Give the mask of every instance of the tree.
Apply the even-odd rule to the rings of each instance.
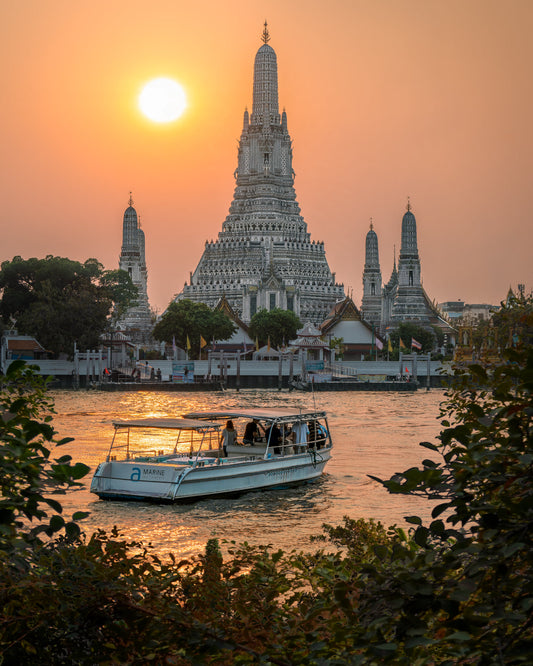
[[[335,350],[338,358],[342,360],[344,353],[345,348],[344,345],[344,337],[334,337],[330,339],[329,345],[330,349]]]
[[[2,296],[0,311],[4,322],[15,320],[18,331],[36,337],[45,348],[55,353],[65,352],[71,354],[75,341],[81,349],[98,347],[100,336],[108,326],[113,312],[121,313],[135,302],[138,291],[125,271],[106,271],[96,259],[88,259],[84,264],[64,258],[49,255],[44,259],[33,258],[25,260],[18,256],[11,261],[3,262],[0,271],[0,289]]]
[[[76,522],[65,522],[61,515],[62,509],[57,499],[57,494],[64,494],[67,488],[80,485],[79,480],[90,470],[86,465],[79,463],[72,465],[70,456],[66,455],[51,460],[52,450],[69,442],[71,438],[56,439],[56,433],[50,422],[53,404],[46,392],[46,381],[21,361],[14,361],[7,369],[5,377],[0,377],[0,491],[0,561],[7,557],[12,566],[20,567],[29,548],[33,548],[43,543],[39,535],[44,532],[48,537],[64,529],[70,538],[80,535]],[[47,523],[42,522],[48,518],[50,510],[52,515]],[[87,515],[78,513],[75,520]],[[37,521],[37,525],[32,525],[31,521]]]
[[[501,349],[516,346],[519,340],[524,344],[533,345],[533,332],[528,325],[533,309],[533,294],[526,295],[522,290],[518,294],[501,303],[499,309],[493,313],[491,320],[481,323],[479,327],[482,332],[482,338],[479,342],[479,348],[483,343],[497,346]]]
[[[200,354],[200,336],[207,342],[214,340],[228,340],[234,333],[237,328],[226,314],[218,310],[212,310],[206,305],[202,303],[196,303],[187,298],[179,301],[170,303],[166,311],[154,328],[153,335],[155,339],[169,343],[175,340],[176,344],[184,349],[187,349],[187,340],[189,341],[193,355]]]
[[[418,613],[419,635],[438,644],[457,660],[466,660],[470,663],[526,663],[533,648],[533,537],[531,529],[533,522],[533,346],[533,303],[530,297],[512,305],[509,319],[520,324],[514,346],[505,351],[503,363],[493,367],[471,366],[465,371],[459,371],[442,412],[444,429],[437,444],[421,443],[440,458],[423,460],[423,469],[412,468],[383,483],[390,492],[423,496],[439,502],[432,510],[433,521],[427,526],[416,515],[409,520],[415,525],[413,538],[420,555],[417,563],[403,579],[404,595],[396,593],[395,608],[401,609],[404,620],[413,609],[406,590],[419,580],[419,607],[432,611]]]
[[[272,345],[278,349],[296,338],[298,329],[303,325],[293,311],[276,308],[269,311],[263,309],[254,314],[250,323],[250,334],[253,339],[257,339],[260,345],[265,345],[269,340]]]
[[[397,329],[391,332],[390,338],[395,349],[400,349],[400,338],[407,351],[411,351],[411,343],[412,337],[422,345],[422,353],[428,353],[434,349],[438,337],[435,329],[429,330],[412,322],[402,322]],[[439,331],[440,336],[443,338],[443,334]]]

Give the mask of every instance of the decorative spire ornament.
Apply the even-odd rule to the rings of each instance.
[[[270,37],[267,25],[267,21],[265,19],[264,28],[264,29],[261,37],[264,44],[266,44],[270,41]]]

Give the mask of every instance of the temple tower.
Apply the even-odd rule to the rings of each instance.
[[[417,244],[417,234],[416,221],[409,202],[407,206],[407,211],[402,218],[401,246],[398,267],[398,285],[394,301],[392,306],[391,321],[397,323],[404,321],[417,321],[421,323],[427,323],[433,314],[421,282],[421,270]]]
[[[380,326],[382,313],[382,277],[379,260],[378,238],[376,233],[373,228],[373,224],[371,219],[369,230],[366,237],[365,262],[363,274],[363,294],[361,310],[362,319],[378,327]]]
[[[385,334],[386,329],[391,320],[392,310],[398,287],[398,273],[396,263],[396,248],[394,245],[394,256],[393,267],[390,278],[383,288],[382,293],[381,331],[382,334]]]
[[[246,324],[258,310],[278,308],[292,310],[304,321],[320,324],[337,300],[344,298],[344,287],[337,283],[327,263],[324,244],[311,239],[297,202],[294,186],[292,143],[289,133],[286,112],[279,113],[277,61],[275,50],[268,44],[270,37],[266,22],[262,37],[263,43],[255,56],[252,113],[245,110],[239,143],[234,196],[217,240],[205,243],[205,249],[197,267],[176,300],[187,298],[214,307],[224,295],[233,309]]]
[[[130,192],[129,205],[124,214],[123,221],[123,238],[121,252],[119,260],[119,269],[123,270],[129,274],[133,283],[138,289],[137,304],[126,312],[118,323],[118,328],[124,331],[134,342],[143,343],[148,341],[152,328],[151,317],[147,293],[147,270],[145,256],[145,236],[140,224]]]

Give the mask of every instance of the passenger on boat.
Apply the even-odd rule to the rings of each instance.
[[[253,419],[251,422],[247,423],[243,437],[243,443],[249,445],[254,446],[255,441],[259,440],[261,437],[260,429],[260,425],[257,419]]]
[[[317,421],[315,420],[309,422],[309,444],[311,448],[315,448],[319,449],[325,446],[326,441],[327,437],[327,432],[325,427]]]
[[[280,428],[275,424],[273,424],[265,431],[266,441],[270,442],[269,446],[273,447],[274,454],[281,454],[281,448],[282,434]]]
[[[221,435],[220,444],[222,445],[224,456],[227,457],[228,453],[227,446],[232,445],[236,443],[237,433],[234,427],[232,420],[227,420],[226,426],[223,430]]]
[[[292,428],[292,433],[291,437],[297,451],[302,450],[307,446],[309,434],[309,429],[308,424],[302,421],[294,424]]]
[[[325,426],[318,422],[317,423],[317,448],[319,449],[325,446],[326,445],[327,437],[327,431],[325,427]]]

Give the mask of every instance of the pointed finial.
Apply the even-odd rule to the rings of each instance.
[[[373,230],[373,220],[371,216],[370,219],[370,230]]]
[[[134,205],[133,204],[132,193],[130,190],[129,205],[130,206]]]
[[[410,198],[408,195],[407,211],[410,212],[411,208],[410,202]]]
[[[267,25],[267,21],[265,20],[263,33],[262,34],[262,40],[264,44],[266,44],[270,41],[270,37]]]

